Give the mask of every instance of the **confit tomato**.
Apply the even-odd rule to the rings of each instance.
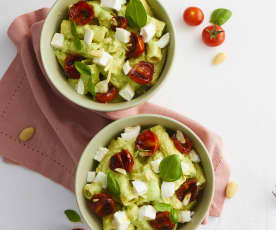
[[[204,18],[204,15],[201,9],[197,7],[189,7],[184,11],[183,16],[183,18],[186,23],[191,26],[195,26],[199,25],[203,22]]]
[[[112,19],[111,24],[111,28],[114,30],[116,30],[116,28],[121,28],[126,29],[128,25],[128,21],[127,21],[126,17],[120,16],[114,16]]]
[[[175,147],[179,150],[178,151],[184,154],[189,154],[192,149],[192,141],[187,137],[185,137],[185,143],[181,143],[176,137],[174,134],[171,138],[174,143]]]
[[[158,212],[155,219],[150,221],[150,223],[154,230],[172,230],[175,226],[175,224],[171,221],[170,217],[170,213],[168,212]]]
[[[225,38],[225,31],[220,26],[216,25],[209,25],[211,26],[207,26],[202,32],[202,39],[204,43],[208,46],[213,47],[221,45],[224,42]]]
[[[141,151],[140,154],[142,156],[152,156],[158,150],[159,146],[159,141],[157,136],[150,130],[144,130],[137,138],[135,144],[135,150],[137,150]]]
[[[103,217],[111,214],[115,212],[115,202],[112,198],[112,197],[107,194],[103,193],[101,193],[93,196],[91,200],[89,201],[88,205],[91,211],[95,214],[100,217]]]
[[[142,36],[139,35],[135,33],[131,33],[130,38],[130,40],[128,44],[127,45],[127,57],[130,58],[139,58],[137,57],[141,56],[144,51],[145,47],[144,42]]]
[[[120,168],[126,170],[126,172],[130,172],[133,167],[134,163],[134,161],[133,157],[128,150],[123,149],[122,151],[118,153],[113,155],[110,159],[109,166],[111,170],[115,171],[115,169]]]
[[[190,201],[192,201],[196,200],[199,190],[199,186],[197,184],[197,180],[193,178],[186,180],[178,189],[176,192],[176,194],[177,198],[181,201],[183,201],[183,200],[188,193],[191,193],[191,196]]]
[[[144,85],[151,83],[152,79],[153,79],[154,69],[154,65],[150,63],[143,61],[141,61],[135,65],[131,70],[128,75],[129,75],[130,79],[134,81],[139,84]]]
[[[98,102],[105,103],[111,102],[116,96],[117,94],[117,89],[115,87],[111,87],[107,93],[96,93],[96,99]]]
[[[94,8],[85,1],[83,0],[76,3],[70,8],[69,13],[69,19],[70,19],[75,22],[79,25],[85,25],[91,22],[94,18]]]
[[[64,69],[65,73],[69,79],[70,78],[76,79],[80,78],[80,74],[75,67],[74,64],[76,61],[80,61],[83,60],[83,57],[76,55],[69,55],[71,56],[67,56],[64,62]]]

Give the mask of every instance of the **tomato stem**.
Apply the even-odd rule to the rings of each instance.
[[[213,30],[206,29],[208,30],[206,30],[210,35],[210,39],[216,39],[216,41],[218,41],[218,37],[217,37],[219,33],[225,32],[223,30],[219,30],[219,31],[216,30],[216,26],[215,25]]]

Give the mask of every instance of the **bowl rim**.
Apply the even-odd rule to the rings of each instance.
[[[82,214],[81,202],[80,197],[77,193],[78,187],[78,182],[80,178],[79,174],[81,169],[80,168],[81,166],[80,162],[84,160],[85,154],[84,154],[88,149],[90,144],[97,135],[102,132],[106,132],[106,130],[112,129],[112,128],[117,126],[117,124],[123,123],[127,121],[128,120],[134,120],[138,118],[149,119],[156,118],[160,118],[169,122],[171,122],[181,126],[193,136],[194,136],[197,141],[204,151],[204,154],[208,157],[206,158],[206,162],[210,167],[211,171],[210,169],[209,175],[211,179],[211,195],[209,195],[207,200],[208,204],[205,208],[204,213],[195,226],[193,230],[197,228],[203,221],[211,206],[212,201],[214,197],[215,187],[215,176],[213,164],[211,158],[207,149],[205,145],[193,130],[186,125],[172,118],[166,116],[155,114],[140,114],[136,115],[132,115],[112,122],[99,131],[89,142],[85,148],[82,153],[76,169],[75,178],[75,182],[74,186],[75,192],[74,192],[77,203],[80,213],[84,220],[91,229],[93,229],[90,224],[85,215]]]
[[[51,17],[55,17],[53,11],[63,0],[57,0],[50,9],[50,10],[43,24],[41,32],[40,43],[40,54],[42,65],[49,83],[56,91],[72,103],[89,110],[96,111],[106,112],[110,112],[132,108],[141,104],[147,101],[152,97],[164,86],[170,75],[172,71],[172,66],[174,65],[175,53],[176,41],[175,26],[172,20],[170,15],[163,5],[160,0],[154,0],[166,15],[168,19],[170,25],[171,41],[169,42],[173,42],[172,50],[170,48],[170,62],[167,68],[167,73],[163,78],[157,85],[153,85],[146,93],[130,101],[126,101],[118,103],[109,103],[105,104],[92,101],[92,104],[88,105],[85,101],[74,96],[68,92],[63,91],[58,85],[54,79],[51,75],[46,60],[47,58],[45,53],[47,49],[46,41],[45,40],[47,35],[49,36],[46,30],[46,26]],[[168,60],[166,60],[163,68],[165,68]],[[159,78],[162,74],[162,71],[159,76]]]

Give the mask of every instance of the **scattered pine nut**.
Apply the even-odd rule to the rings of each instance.
[[[235,195],[238,189],[238,184],[236,182],[232,181],[228,183],[226,190],[226,197],[229,198],[233,198]]]
[[[34,134],[35,130],[33,127],[28,127],[26,128],[25,128],[21,131],[19,135],[19,139],[24,142],[25,142],[32,138]]]
[[[226,57],[225,53],[221,52],[219,53],[214,57],[213,62],[214,65],[218,65],[224,62],[225,61],[227,57]]]

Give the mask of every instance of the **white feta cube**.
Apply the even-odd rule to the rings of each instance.
[[[181,223],[185,223],[190,222],[192,218],[191,219],[192,214],[191,211],[180,211],[179,213],[179,217],[178,222]]]
[[[109,82],[110,81],[104,80],[99,82],[95,85],[95,92],[98,93],[107,93],[109,88],[108,86]]]
[[[142,206],[139,210],[139,214],[138,212],[139,219],[144,220],[154,220],[156,216],[156,211],[152,205],[146,205]]]
[[[84,41],[88,44],[91,44],[93,40],[94,36],[94,31],[89,28],[88,27],[85,31],[84,37]]]
[[[135,92],[132,87],[128,84],[127,84],[119,91],[119,95],[126,100],[129,101],[134,97],[135,93]]]
[[[106,174],[102,172],[98,172],[93,182],[98,183],[100,183],[104,189],[107,188],[107,176]]]
[[[113,57],[108,53],[104,51],[100,57],[95,57],[93,60],[94,63],[102,66],[108,66],[106,65],[110,63],[111,60],[112,62]]]
[[[185,162],[181,162],[182,171],[183,175],[185,175],[189,174],[191,170],[189,165],[186,163]]]
[[[196,150],[191,150],[191,152],[189,154],[191,160],[196,163],[200,162],[200,158],[199,155],[194,151]]]
[[[124,43],[128,43],[129,42],[131,33],[128,31],[122,28],[116,28],[115,36],[117,40],[118,40]]]
[[[163,157],[159,157],[158,159],[151,161],[151,165],[152,169],[155,173],[159,173],[160,172],[159,168],[160,164],[163,159]]]
[[[112,224],[114,224],[115,229],[120,230],[127,230],[128,227],[130,223],[130,221],[127,216],[125,212],[123,211],[118,211],[116,212],[115,212],[113,216],[113,220]]]
[[[84,95],[84,89],[85,91],[84,83],[82,79],[80,79],[79,78],[78,83],[76,86],[76,90],[78,94],[83,95]]]
[[[144,181],[137,180],[133,180],[135,181],[132,181],[133,186],[136,193],[140,196],[141,196],[146,193],[148,188],[147,187],[146,183],[142,182]]]
[[[94,180],[96,176],[96,172],[94,171],[89,171],[87,175],[87,183],[92,183]]]
[[[118,11],[121,9],[122,1],[123,0],[101,0],[101,6],[104,7],[114,9]]]
[[[131,70],[132,68],[129,63],[129,61],[126,61],[124,65],[123,66],[123,71],[125,75],[129,75],[128,74]]]
[[[183,132],[179,130],[177,130],[176,133],[176,139],[182,144],[186,143],[186,142]]]
[[[163,198],[168,198],[173,196],[175,191],[175,183],[173,182],[166,182],[164,180],[161,186],[161,193]]]
[[[63,47],[64,39],[64,35],[60,33],[55,33],[52,39],[51,44],[52,47],[57,49],[61,49]]]
[[[152,23],[150,23],[148,24],[142,28],[141,27],[140,35],[142,36],[145,43],[149,42],[154,36],[156,32],[156,28],[154,24]]]
[[[96,152],[94,159],[98,161],[99,162],[102,160],[109,150],[108,148],[103,147],[99,147],[97,151]]]
[[[121,0],[121,4],[123,5],[127,3],[127,0]]]
[[[140,126],[136,126],[134,127],[129,127],[125,128],[124,133],[121,134],[121,136],[122,140],[127,141],[137,138],[138,134],[139,135],[141,128]]]
[[[165,48],[169,43],[170,39],[170,35],[171,34],[167,33],[165,34],[160,38],[158,42],[158,46],[161,48]]]

